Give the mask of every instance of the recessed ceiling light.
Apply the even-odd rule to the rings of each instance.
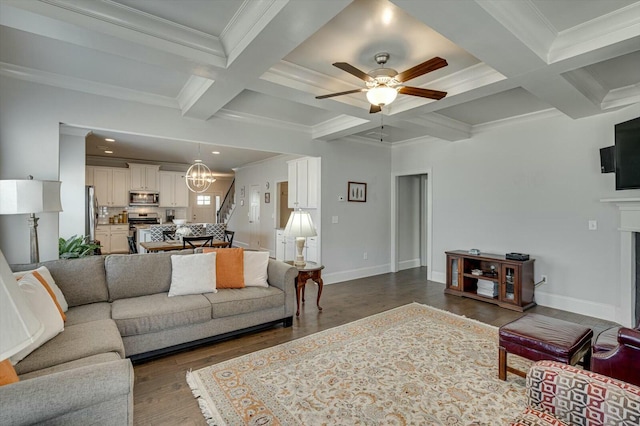
[[[105,150],[104,152],[107,154],[113,154],[113,151],[111,150]]]
[[[115,142],[115,139],[109,138],[105,138],[105,141],[110,142]]]
[[[212,151],[212,154],[217,155],[221,154],[220,153],[219,151]]]

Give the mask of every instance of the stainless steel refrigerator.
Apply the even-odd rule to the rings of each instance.
[[[98,218],[98,201],[95,192],[95,186],[85,186],[85,235],[89,237],[89,241],[95,241],[96,233],[96,229]]]

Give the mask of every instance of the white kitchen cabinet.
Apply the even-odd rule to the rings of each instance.
[[[95,192],[99,206],[120,207],[128,206],[129,169],[120,168],[100,167],[96,166],[93,169],[93,184],[95,188]]]
[[[289,208],[318,208],[318,200],[320,177],[320,159],[315,157],[302,157],[304,158],[288,161],[288,204]]]
[[[276,229],[276,236],[275,259],[282,261],[295,260],[297,255],[296,238],[291,236],[284,236],[284,229]],[[303,252],[304,260],[319,263],[318,248],[318,237],[307,237]]]
[[[102,254],[109,254],[111,249],[110,244],[110,225],[98,225],[96,228],[95,239],[100,242],[101,246],[101,250]]]
[[[161,171],[158,173],[159,179],[159,183],[160,207],[188,207],[189,201],[189,192],[184,179],[184,173],[180,172],[173,172]]]
[[[96,239],[100,241],[102,254],[117,253],[128,253],[129,251],[128,243],[127,239],[129,231],[129,227],[126,223],[121,225],[98,225],[96,229]]]
[[[138,164],[134,163],[128,163],[131,176],[131,184],[130,189],[133,190],[158,191],[158,180],[159,166],[157,165]]]
[[[85,185],[92,186],[94,185],[94,167],[92,166],[86,166],[85,169]]]

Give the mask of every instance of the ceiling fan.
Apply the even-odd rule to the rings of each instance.
[[[402,83],[441,68],[448,65],[447,61],[439,57],[435,57],[400,73],[393,69],[384,67],[390,56],[389,53],[377,53],[374,58],[381,67],[366,73],[345,62],[337,62],[332,65],[359,78],[365,82],[366,88],[357,89],[319,96],[315,99],[323,99],[366,91],[368,100],[371,104],[370,113],[376,113],[382,110],[382,106],[391,104],[396,97],[398,93],[439,100],[446,96],[447,92],[408,86],[404,86]]]

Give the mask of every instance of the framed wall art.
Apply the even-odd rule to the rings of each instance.
[[[348,201],[353,202],[366,202],[367,190],[367,184],[360,182],[348,182]]]

